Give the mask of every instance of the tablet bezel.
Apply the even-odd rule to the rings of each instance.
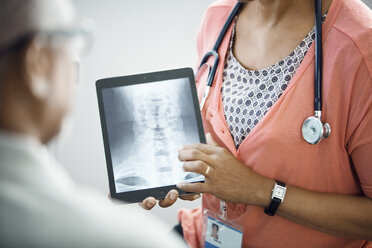
[[[119,77],[105,78],[96,81],[96,87],[100,117],[101,127],[103,139],[106,161],[109,182],[110,194],[113,199],[117,199],[125,201],[129,203],[140,202],[146,198],[151,196],[157,199],[164,199],[167,193],[172,189],[176,189],[180,195],[190,194],[189,192],[185,192],[177,188],[176,185],[170,185],[162,187],[151,188],[126,192],[116,193],[115,181],[114,176],[109,143],[104,107],[102,92],[103,89],[140,84],[183,78],[188,78],[189,80],[192,97],[199,135],[200,143],[206,143],[204,131],[195,82],[193,70],[190,68],[180,68],[182,69],[177,69],[153,72]]]

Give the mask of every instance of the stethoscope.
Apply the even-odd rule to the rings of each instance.
[[[314,116],[310,116],[303,122],[302,129],[302,135],[305,141],[311,144],[318,144],[322,139],[326,139],[331,133],[331,128],[329,124],[321,122],[322,112],[322,35],[322,0],[315,0],[315,55],[315,79],[314,88],[315,92],[314,103]],[[203,110],[206,101],[209,95],[216,73],[219,62],[219,57],[218,50],[229,27],[244,3],[238,2],[230,14],[219,35],[216,42],[211,51],[205,54],[202,60],[195,77],[198,82],[200,79],[201,75],[205,75],[204,71],[208,72],[206,80],[207,84],[200,103],[200,110]],[[214,58],[214,62],[212,68],[207,62],[210,58]]]

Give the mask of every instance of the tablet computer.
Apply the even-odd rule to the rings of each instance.
[[[184,172],[182,168],[183,163],[178,160],[178,150],[188,144],[205,143],[205,139],[193,72],[191,68],[178,69],[119,77],[101,79],[96,82],[96,86],[103,138],[111,197],[129,202],[138,202],[150,196],[160,199],[164,198],[170,189],[177,189],[181,195],[188,194],[175,187],[178,182],[197,182],[204,181],[204,177],[199,174]]]

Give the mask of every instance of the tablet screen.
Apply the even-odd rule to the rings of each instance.
[[[112,169],[116,193],[134,191],[149,188],[155,188],[170,185],[174,185],[182,181],[192,182],[203,181],[204,177],[194,173],[187,173],[182,170],[182,163],[178,159],[178,151],[183,145],[201,143],[192,92],[190,77],[180,78],[112,87],[102,88],[102,97],[109,149],[111,158]]]

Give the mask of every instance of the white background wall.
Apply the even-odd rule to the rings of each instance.
[[[107,175],[97,103],[95,89],[95,81],[100,78],[182,67],[194,67],[196,60],[196,32],[203,12],[213,0],[162,0],[158,1],[146,0],[137,1],[133,0],[75,0],[79,14],[92,19],[96,25],[94,47],[90,54],[81,60],[81,74],[80,93],[73,111],[74,128],[71,139],[59,143],[55,154],[77,182],[95,188],[107,196],[108,190]],[[152,212],[172,225],[177,223],[176,216],[177,210],[181,207],[192,208],[200,205],[200,200],[193,202],[184,202],[180,201],[174,206],[168,209],[157,208]],[[367,0],[368,4],[372,7],[372,0]],[[136,204],[128,207],[139,207]],[[104,196],[103,201],[108,199]]]
[[[94,44],[93,48],[89,55],[82,59],[79,92],[73,112],[74,129],[71,138],[57,143],[56,156],[66,168],[76,182],[95,188],[105,195],[103,199],[107,201],[108,187],[105,158],[95,88],[95,81],[101,78],[152,71],[184,67],[194,67],[196,62],[196,32],[203,13],[212,0],[162,0],[158,1],[146,0],[138,1],[130,0],[75,0],[78,12],[81,16],[90,18],[94,21],[96,26]],[[200,205],[200,200],[193,202],[184,202],[180,201],[173,207],[166,209],[158,207],[152,212],[172,225],[177,223],[176,213],[180,207],[193,208]],[[139,207],[135,203],[133,207]]]

